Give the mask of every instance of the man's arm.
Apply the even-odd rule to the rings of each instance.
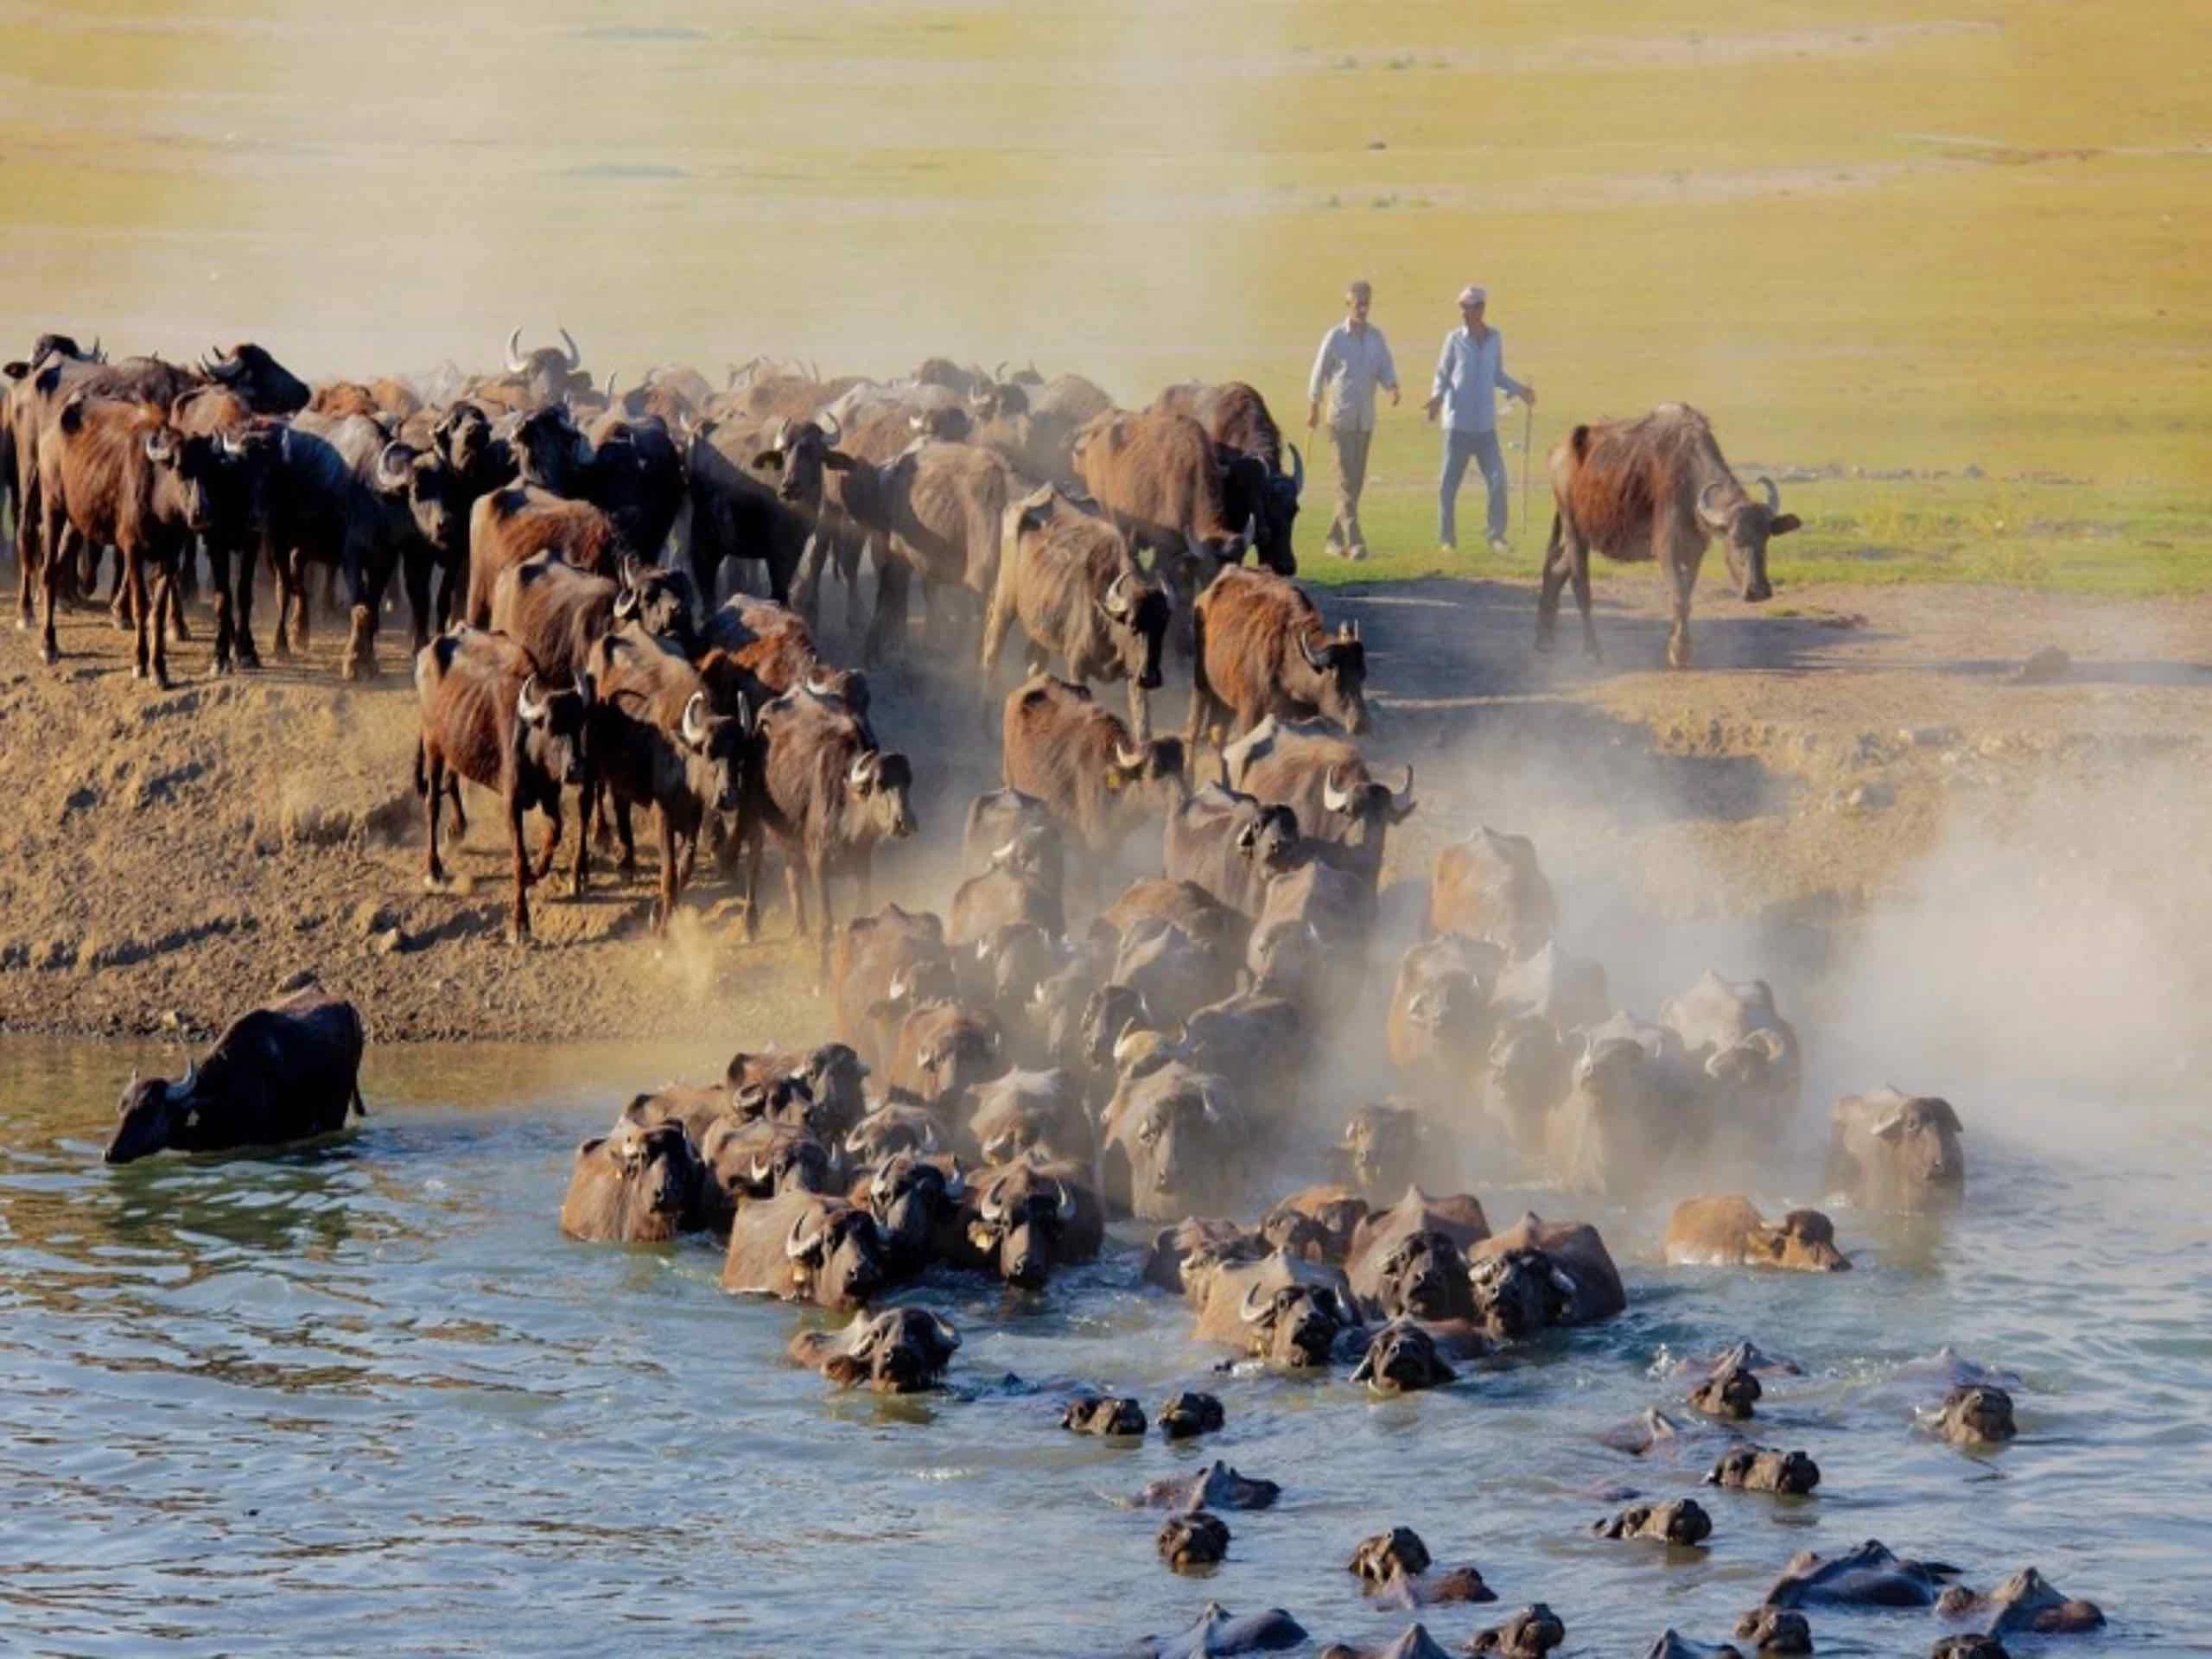
[[[1426,406],[1427,417],[1432,421],[1435,419],[1446,396],[1456,384],[1454,336],[1447,333],[1441,346],[1430,395]]]
[[[1533,387],[1514,379],[1505,370],[1503,354],[1502,335],[1498,340],[1496,382],[1510,394],[1519,398],[1533,406],[1535,400]]]
[[[1306,421],[1308,430],[1313,429],[1318,423],[1321,398],[1333,364],[1336,329],[1332,327],[1324,336],[1318,351],[1309,377],[1309,407]]]
[[[1378,378],[1389,392],[1393,408],[1400,403],[1400,390],[1393,357],[1386,338],[1379,330],[1376,330],[1376,337],[1382,353],[1382,365]]]

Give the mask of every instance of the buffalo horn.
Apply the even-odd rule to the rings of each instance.
[[[106,359],[102,349],[101,337],[96,336],[87,355],[87,360],[97,363],[105,363]]]
[[[931,1313],[929,1316],[934,1331],[941,1345],[948,1350],[955,1350],[959,1346],[960,1338],[951,1325],[940,1316]]]
[[[238,372],[239,366],[238,359],[233,354],[226,354],[217,346],[203,355],[202,366],[214,378],[226,381]]]
[[[867,750],[855,756],[848,775],[848,783],[855,788],[865,788],[874,774],[880,763],[880,759],[874,750]]]
[[[1405,779],[1402,788],[1393,795],[1393,807],[1402,815],[1411,809],[1414,799],[1414,777],[1413,766],[1409,762],[1405,768]]]
[[[1126,1059],[1132,1046],[1132,1036],[1142,1033],[1145,1029],[1135,1017],[1127,1020],[1116,1037],[1111,1052],[1112,1057],[1117,1066]]]
[[[521,327],[518,325],[512,332],[506,346],[505,366],[510,372],[520,373],[528,366],[526,361],[521,355],[520,348]]]
[[[1056,1213],[1058,1220],[1063,1225],[1071,1224],[1077,1217],[1078,1208],[1075,1195],[1064,1181],[1056,1179],[1054,1183],[1057,1194]]]
[[[1308,666],[1318,671],[1325,671],[1329,664],[1325,647],[1317,653],[1313,635],[1301,632],[1299,641],[1300,652]]]
[[[826,408],[818,412],[814,418],[817,426],[822,431],[825,444],[833,447],[842,439],[842,424],[832,412]]]
[[[1764,475],[1760,475],[1757,481],[1765,499],[1766,505],[1770,513],[1779,512],[1780,504],[1778,489],[1771,479]]]
[[[979,1198],[979,1216],[987,1224],[995,1224],[1003,1219],[1004,1204],[1001,1192],[1002,1179],[994,1182],[983,1191]]]
[[[1013,860],[1019,851],[1019,840],[1009,841],[994,850],[990,857],[990,863],[995,868],[1002,867]]]
[[[1324,800],[1325,808],[1332,813],[1342,813],[1348,810],[1351,804],[1351,795],[1338,784],[1339,766],[1331,766],[1325,777]]]
[[[1306,475],[1305,462],[1295,443],[1288,445],[1293,463],[1292,483],[1292,495],[1295,497],[1301,496]]]
[[[1725,492],[1728,486],[1724,480],[1715,480],[1707,484],[1700,492],[1697,499],[1696,510],[1700,520],[1715,528],[1726,528],[1726,514],[1713,504],[1716,493]]]
[[[809,379],[818,385],[823,383],[817,364],[813,359],[809,359],[806,365]]]
[[[911,976],[905,969],[894,972],[887,988],[887,999],[894,1003],[905,1000],[912,989]]]
[[[965,1197],[967,1190],[966,1176],[956,1157],[952,1161],[950,1173],[945,1178],[943,1189],[946,1198],[956,1202]]]
[[[546,703],[536,698],[534,695],[537,683],[537,676],[533,674],[527,677],[518,695],[517,705],[517,717],[526,724],[535,723],[543,719],[546,713]]]
[[[1240,1304],[1239,1313],[1241,1320],[1247,1324],[1258,1325],[1267,1321],[1271,1313],[1273,1298],[1269,1296],[1261,1298],[1255,1305],[1255,1295],[1262,1290],[1262,1285],[1255,1283],[1248,1286]]]
[[[1124,747],[1117,743],[1116,753],[1116,762],[1123,770],[1133,772],[1139,771],[1143,767],[1145,759],[1144,750],[1141,749],[1131,750]]]
[[[771,425],[766,435],[767,450],[779,453],[782,449],[786,422],[785,417],[779,416]]]
[[[1129,572],[1124,571],[1116,575],[1109,586],[1103,601],[1104,607],[1108,613],[1116,617],[1127,616],[1129,607],[1127,590],[1129,581]]]
[[[835,694],[835,688],[827,670],[817,663],[809,669],[804,683],[805,690],[816,697],[827,697]]]
[[[706,736],[705,713],[706,696],[703,691],[694,692],[684,706],[680,726],[681,736],[686,744],[696,748],[703,744]]]
[[[810,1216],[804,1212],[796,1218],[785,1243],[785,1254],[789,1259],[798,1260],[810,1255],[822,1241],[822,1230],[818,1229],[811,1234],[803,1234]]]
[[[173,1100],[181,1100],[189,1098],[195,1090],[200,1067],[196,1059],[188,1061],[186,1076],[181,1082],[168,1086],[168,1093]]]
[[[376,471],[378,484],[386,490],[397,488],[407,478],[407,460],[411,459],[412,450],[404,441],[394,439],[385,444],[379,453]],[[403,458],[395,465],[394,451],[398,451]]]
[[[563,343],[566,357],[567,367],[572,372],[580,368],[582,361],[580,350],[570,334],[563,327],[557,330]]]
[[[226,429],[221,433],[219,441],[225,455],[234,460],[243,452],[243,444],[240,435],[235,431]]]
[[[1005,378],[1005,372],[1007,366],[1007,361],[1002,359],[998,363],[990,378],[994,381],[1002,381]]]

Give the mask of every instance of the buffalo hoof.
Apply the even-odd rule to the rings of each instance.
[[[52,640],[41,641],[40,651],[41,660],[50,667],[59,662],[60,653],[56,645]]]
[[[1555,648],[1555,639],[1548,634],[1540,633],[1535,639],[1534,648],[1536,652],[1542,655],[1551,655]]]

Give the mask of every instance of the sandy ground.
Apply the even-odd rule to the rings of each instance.
[[[1437,581],[1330,593],[1324,604],[1363,623],[1379,720],[1372,750],[1384,765],[1414,764],[1421,806],[1393,849],[1391,881],[1417,883],[1436,847],[1483,822],[1532,833],[1586,944],[1694,925],[1726,929],[1736,972],[1784,970],[1901,891],[1962,835],[2005,837],[2055,800],[2089,804],[2155,777],[2154,807],[2184,826],[2212,818],[2212,601],[2113,602],[1974,588],[1796,588],[1760,612],[1710,594],[1697,627],[1698,671],[1665,673],[1656,590],[1620,581],[1599,616],[1608,660],[1587,665],[1572,646],[1550,660],[1531,652],[1533,594],[1518,583]],[[359,999],[378,1039],[531,1039],[811,1036],[827,1020],[777,896],[759,944],[741,942],[730,888],[710,878],[694,887],[667,941],[649,938],[651,836],[636,880],[602,880],[582,902],[541,893],[533,947],[505,944],[506,865],[493,803],[473,793],[471,835],[452,855],[457,891],[426,893],[410,760],[416,715],[401,618],[389,618],[379,683],[350,688],[336,680],[331,629],[301,665],[158,692],[131,679],[127,644],[101,613],[65,617],[60,665],[41,665],[30,635],[0,636],[0,766],[10,807],[0,826],[0,1028],[105,1033],[206,1030],[305,967]],[[920,662],[879,678],[879,728],[917,762],[923,837],[882,861],[879,896],[942,906],[965,800],[997,779],[973,684]],[[2020,662],[2051,645],[2073,658],[2059,684],[2014,683]],[[205,671],[206,632],[172,655],[180,677]],[[1173,677],[1162,718],[1180,718]]]

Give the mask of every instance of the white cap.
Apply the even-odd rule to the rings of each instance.
[[[1471,284],[1461,290],[1458,297],[1458,304],[1463,308],[1486,302],[1487,292],[1485,288],[1478,284]]]

